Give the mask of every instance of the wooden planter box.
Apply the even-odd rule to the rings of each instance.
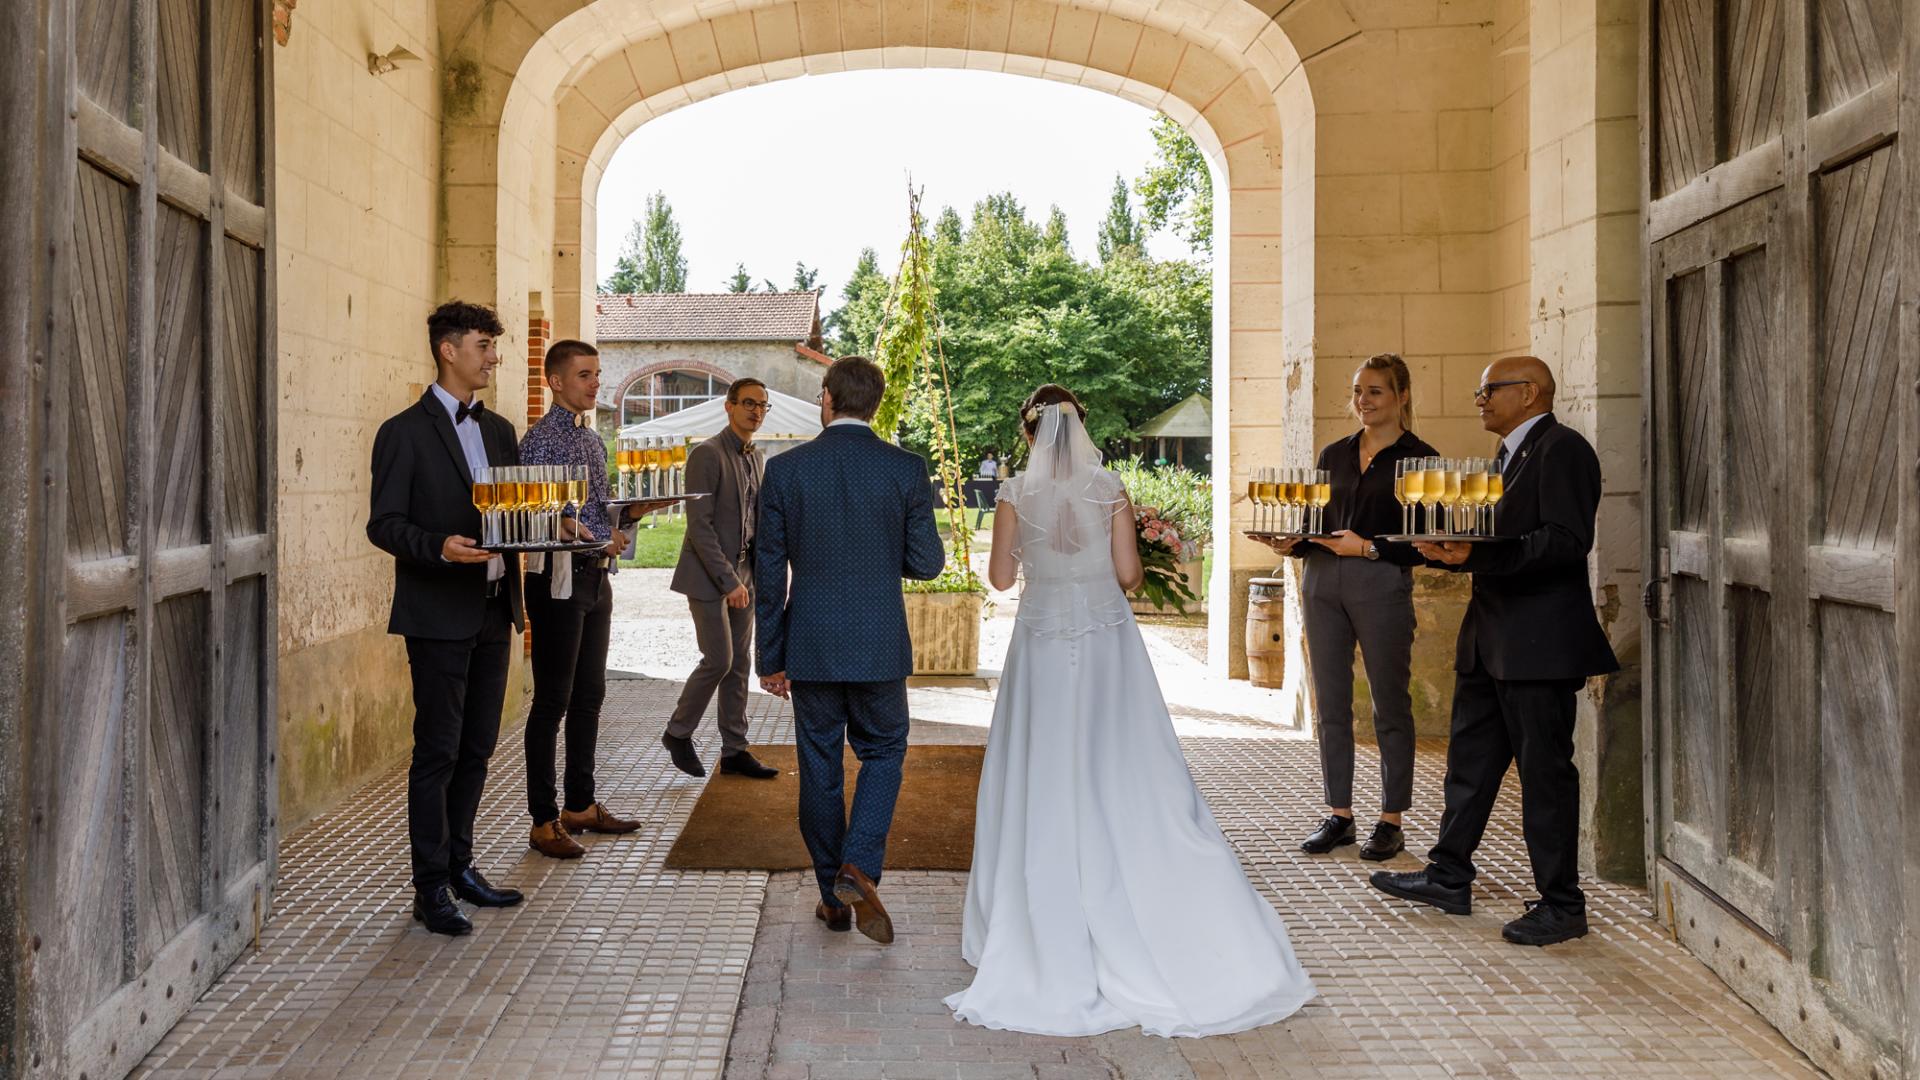
[[[904,597],[907,622],[913,651],[915,675],[974,675],[978,667],[980,626],[985,596],[979,593],[906,593]]]
[[[1194,599],[1186,602],[1187,614],[1195,614],[1205,611],[1204,573],[1204,560],[1198,559],[1178,564],[1188,587],[1194,595]],[[1157,608],[1153,602],[1136,593],[1130,596],[1130,604],[1135,614],[1178,614],[1177,609],[1170,605],[1164,608]]]

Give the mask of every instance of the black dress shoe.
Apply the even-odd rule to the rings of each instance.
[[[755,779],[771,779],[780,775],[780,770],[760,763],[749,751],[742,750],[723,755],[720,762],[720,773],[740,775]]]
[[[1310,854],[1325,854],[1340,846],[1356,843],[1356,833],[1353,818],[1336,815],[1328,815],[1314,832],[1298,844],[1301,850]]]
[[[471,933],[473,929],[471,922],[457,905],[453,889],[446,884],[430,890],[417,890],[413,908],[413,918],[422,923],[432,933],[450,936],[459,936]]]
[[[1428,872],[1424,871],[1400,873],[1382,871],[1373,872],[1369,880],[1373,887],[1392,896],[1433,906],[1449,914],[1466,915],[1471,913],[1471,890],[1468,886],[1450,887],[1431,881]]]
[[[669,734],[663,734],[661,740],[663,745],[669,751],[673,764],[681,771],[689,775],[700,777],[706,776],[706,771],[695,750],[691,739],[675,737]]]
[[[1569,912],[1542,901],[1527,901],[1527,913],[1503,926],[1502,936],[1508,942],[1521,945],[1545,946],[1584,936],[1589,932],[1584,912]]]
[[[1358,853],[1361,859],[1372,861],[1384,861],[1392,858],[1404,849],[1404,835],[1401,826],[1381,820],[1376,825],[1371,837],[1360,849]]]
[[[454,876],[452,888],[459,898],[479,907],[509,907],[521,903],[525,897],[520,891],[509,888],[494,888],[475,867],[469,866]]]

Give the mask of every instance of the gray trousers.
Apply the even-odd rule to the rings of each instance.
[[[707,601],[688,597],[688,601],[702,658],[689,676],[667,728],[667,734],[681,738],[691,737],[717,690],[719,699],[718,720],[725,755],[748,748],[746,709],[748,699],[754,635],[754,609],[751,603],[745,608],[729,608],[723,600]],[[750,582],[749,570],[743,566],[740,580]]]
[[[1384,562],[1328,555],[1311,556],[1304,569],[1304,617],[1313,683],[1326,805],[1338,809],[1351,808],[1354,766],[1353,703],[1353,652],[1359,644],[1373,705],[1373,721],[1382,767],[1382,812],[1404,812],[1411,804],[1415,745],[1410,693],[1410,661],[1415,628],[1411,569]]]

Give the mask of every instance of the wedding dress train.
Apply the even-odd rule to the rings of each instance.
[[[1019,517],[1024,590],[997,701],[978,796],[974,854],[964,910],[963,957],[978,969],[970,987],[945,999],[958,1018],[975,1025],[1049,1035],[1084,1036],[1136,1026],[1155,1036],[1200,1036],[1244,1030],[1285,1018],[1314,996],[1313,984],[1294,956],[1282,919],[1251,885],[1189,773],[1138,627],[1116,581],[1105,529],[1123,494],[1069,411],[1055,406],[1044,419],[1029,472],[1002,487]]]

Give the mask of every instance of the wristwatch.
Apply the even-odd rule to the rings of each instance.
[[[1380,557],[1379,552],[1373,541],[1368,540],[1364,550],[1364,557],[1371,561],[1377,561]]]

